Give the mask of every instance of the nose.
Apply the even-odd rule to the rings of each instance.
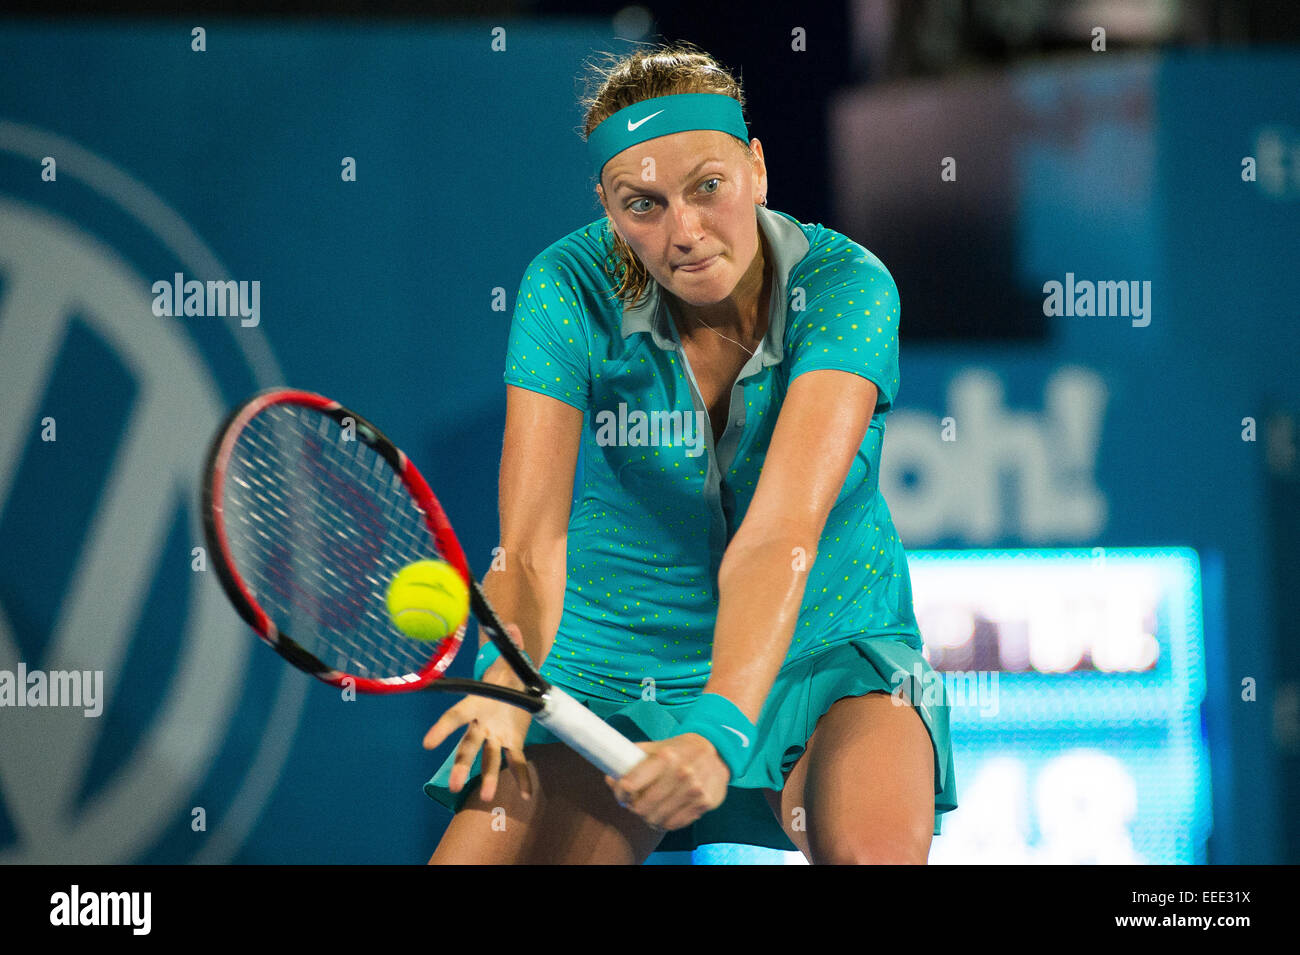
[[[679,249],[688,250],[698,244],[704,234],[701,210],[688,202],[670,203],[669,216],[672,228],[670,239]]]

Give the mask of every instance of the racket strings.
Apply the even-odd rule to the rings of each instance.
[[[406,637],[393,624],[386,609],[386,586],[402,567],[416,560],[442,558],[422,513],[397,474],[374,449],[318,410],[276,403],[254,416],[240,433],[230,457],[223,507],[227,518],[226,531],[235,567],[274,626],[334,670],[372,679],[401,679],[427,667],[435,648]]]

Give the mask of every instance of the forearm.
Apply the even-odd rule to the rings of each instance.
[[[744,535],[743,528],[726,551],[719,573],[719,611],[715,628],[711,673],[704,692],[720,694],[733,702],[755,723],[788,651],[798,617],[816,541],[806,540],[791,532],[759,537]]]
[[[502,621],[517,624],[523,637],[525,651],[536,666],[540,667],[549,654],[562,615],[565,583],[565,541],[561,540],[542,551],[504,547],[498,560],[499,569],[494,569],[483,578],[483,592]],[[486,641],[486,636],[480,633],[480,648]]]

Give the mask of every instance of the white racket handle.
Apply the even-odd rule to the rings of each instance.
[[[645,757],[646,753],[603,720],[572,697],[553,685],[543,697],[544,709],[533,715],[534,719],[603,772],[617,779],[624,775]]]

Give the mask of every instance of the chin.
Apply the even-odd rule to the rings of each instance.
[[[692,306],[701,307],[715,305],[725,300],[730,295],[730,291],[716,292],[695,289],[688,291],[681,291],[673,290],[676,297],[683,302]]]
[[[679,299],[693,306],[703,306],[716,304],[727,298],[735,288],[736,282],[735,277],[723,274],[710,276],[709,281],[699,281],[692,278],[689,274],[672,272],[673,282],[668,286]],[[724,271],[715,267],[709,271],[720,273]]]

